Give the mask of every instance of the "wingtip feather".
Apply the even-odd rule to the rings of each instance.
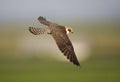
[[[40,16],[39,15],[38,20],[43,21],[43,20],[46,21],[46,19],[44,17]]]

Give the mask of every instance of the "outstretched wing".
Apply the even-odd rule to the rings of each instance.
[[[72,62],[74,62],[72,63],[78,66],[80,66],[80,65],[75,54],[74,49],[71,42],[68,37],[65,33],[61,31],[59,31],[52,33],[52,34],[56,42],[58,47],[62,53],[66,56],[67,56],[67,60],[68,59]]]
[[[40,23],[45,25],[50,26],[51,22],[47,21],[44,17],[40,16],[39,18],[38,16],[38,19]]]
[[[29,27],[29,31],[33,34],[36,35],[45,34],[43,33],[48,33],[49,28],[48,27],[42,28]]]

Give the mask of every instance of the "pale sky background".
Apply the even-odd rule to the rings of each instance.
[[[29,26],[42,27],[38,20],[36,19],[40,16],[43,16],[47,18],[47,20],[49,20],[53,22],[55,22],[61,25],[66,25],[70,26],[74,28],[75,34],[71,35],[71,40],[74,46],[76,54],[80,60],[84,60],[83,59],[88,57],[91,52],[91,47],[90,40],[91,42],[91,37],[89,37],[89,33],[85,32],[80,31],[80,28],[82,28],[86,27],[84,25],[80,27],[80,26],[76,24],[81,24],[81,21],[85,20],[84,24],[85,22],[86,25],[86,20],[88,20],[89,18],[90,21],[94,19],[100,20],[101,18],[104,23],[103,18],[110,20],[115,20],[119,18],[120,20],[120,0],[0,0],[0,29],[2,37],[0,35],[0,37],[3,42],[1,43],[3,46],[3,47],[7,48],[7,47],[12,49],[12,45],[15,45],[16,45],[18,50],[23,53],[32,53],[37,52],[39,53],[44,52],[44,53],[49,55],[48,53],[50,52],[54,57],[58,57],[60,56],[64,58],[65,58],[58,49],[56,44],[55,43],[54,39],[50,36],[45,36],[37,37],[31,34],[28,30],[28,28]],[[61,54],[58,56],[54,55],[58,53]],[[102,27],[98,25],[93,27]],[[11,43],[12,40],[15,43],[13,44]],[[51,51],[46,52],[46,49]],[[17,51],[16,51],[17,53],[19,52]],[[115,25],[114,23],[113,26]],[[3,29],[6,28],[8,29]],[[38,43],[40,44],[35,44]],[[49,39],[49,43],[48,41]]]
[[[53,19],[57,19],[57,20],[65,18],[70,18],[68,19],[77,18],[83,19],[90,18],[105,18],[103,17],[110,18],[120,18],[120,0],[0,0],[0,21],[17,21],[21,20],[21,21],[25,20],[34,19],[41,15],[41,16],[45,16],[46,18]]]

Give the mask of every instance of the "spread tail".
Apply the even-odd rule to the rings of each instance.
[[[32,34],[36,35],[40,35],[46,33],[48,33],[49,28],[48,27],[42,28],[29,27],[29,30]]]

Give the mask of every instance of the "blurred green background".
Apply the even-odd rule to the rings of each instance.
[[[80,0],[80,1],[74,0],[76,1],[62,0],[61,1],[55,0],[47,1],[49,0],[31,0],[28,4],[28,0],[10,0],[12,1],[4,0],[0,0],[0,13],[1,11],[0,18],[0,74],[0,82],[69,82],[89,82],[120,82],[120,25],[120,14],[119,9],[120,9],[118,0],[110,0],[109,3],[105,0],[98,1],[100,0],[92,1],[94,0],[88,1],[89,0],[84,1]],[[59,51],[52,37],[48,35],[44,35],[38,36],[32,35],[28,30],[28,26],[41,27],[45,27],[38,23],[37,19],[40,15],[45,16],[49,20],[58,24],[71,26],[74,30],[74,34],[70,34],[69,36],[72,42],[81,65],[81,67],[74,66],[73,64],[69,62],[65,56]]]

